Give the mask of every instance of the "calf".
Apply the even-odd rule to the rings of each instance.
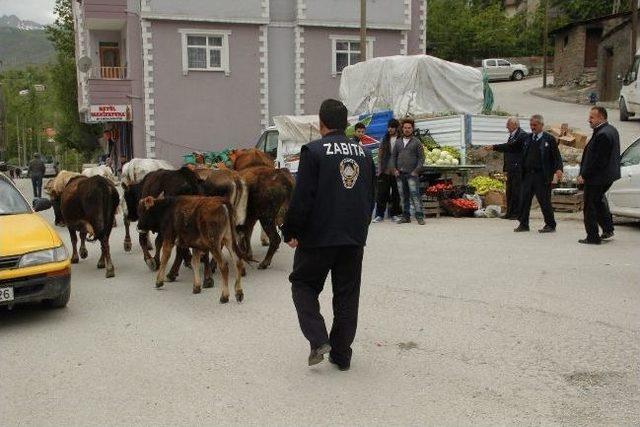
[[[78,263],[77,236],[78,231],[81,239],[80,256],[84,260],[88,255],[85,245],[85,240],[94,241],[98,240],[101,244],[101,256],[96,267],[101,268],[106,268],[106,278],[114,277],[115,273],[110,254],[109,239],[119,201],[119,195],[114,185],[107,179],[101,176],[88,177],[84,176],[78,176],[70,180],[63,190],[61,197],[61,211],[69,231],[73,250],[71,262]]]
[[[269,238],[269,247],[265,259],[259,264],[258,269],[265,269],[269,267],[273,256],[277,250],[281,241],[278,233],[277,226],[281,226],[293,192],[294,180],[288,169],[276,169],[272,167],[261,166],[250,168],[240,171],[240,175],[245,181],[249,190],[249,196],[247,208],[247,216],[243,226],[239,227],[243,250],[252,258],[251,243],[251,237],[255,224],[258,220]]]
[[[218,197],[186,196],[164,198],[163,194],[159,198],[145,197],[140,202],[141,219],[153,217],[157,219],[162,231],[162,255],[156,281],[156,287],[162,287],[164,283],[164,274],[173,246],[178,244],[193,248],[192,267],[194,274],[193,294],[201,293],[202,284],[200,280],[199,267],[202,255],[211,252],[213,258],[220,267],[223,283],[220,303],[227,303],[229,299],[229,290],[228,285],[229,267],[222,257],[222,248],[226,247],[230,255],[231,260],[236,266],[235,295],[238,302],[242,301],[244,296],[241,284],[242,259],[250,260],[240,250],[237,241],[234,209],[227,199]]]
[[[274,168],[274,160],[264,152],[254,148],[247,149],[242,149],[232,150],[229,155],[229,157],[233,165],[233,169],[238,171],[257,166],[265,166]]]

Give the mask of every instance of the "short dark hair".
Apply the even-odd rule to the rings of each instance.
[[[608,119],[608,114],[607,109],[601,106],[594,106],[590,109],[593,110],[598,111],[601,116],[606,120]]]
[[[361,122],[357,122],[359,123],[356,123],[354,128],[355,130],[362,129],[366,129],[366,126]]]
[[[328,99],[322,102],[319,112],[319,119],[328,129],[343,130],[347,127],[348,123],[347,119],[348,113],[346,106],[340,101],[333,99]]]
[[[407,119],[403,119],[402,124],[404,127],[404,124],[409,124],[413,127],[411,128],[415,128],[415,122],[414,120],[410,118],[405,118]]]
[[[398,120],[394,118],[393,118],[389,120],[387,126],[389,128],[396,128],[396,129],[400,127],[400,124]]]

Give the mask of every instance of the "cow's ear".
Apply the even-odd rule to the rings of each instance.
[[[161,200],[165,198],[164,196],[164,192],[163,190],[157,198],[159,200]]]

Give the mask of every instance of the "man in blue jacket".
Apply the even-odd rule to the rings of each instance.
[[[321,362],[328,352],[331,360],[340,370],[349,370],[352,353],[351,345],[355,337],[357,323],[360,285],[363,254],[374,204],[375,182],[375,167],[371,155],[357,143],[347,138],[344,131],[347,126],[347,109],[340,101],[329,99],[322,103],[319,113],[321,138],[302,147],[295,191],[282,228],[284,240],[290,247],[296,248],[293,270],[289,278],[292,284],[292,294],[302,331],[310,344],[311,350],[308,360],[310,366]],[[334,321],[329,335],[320,310],[318,299],[329,271],[332,279]]]
[[[613,182],[621,178],[620,167],[620,147],[618,130],[608,123],[608,112],[602,107],[594,107],[590,109],[589,122],[593,130],[593,136],[584,150],[580,168],[580,174],[577,179],[579,184],[584,184],[584,222],[587,235],[586,239],[578,240],[584,244],[600,244],[602,239],[608,239],[614,236],[614,228],[612,218],[605,195]],[[599,224],[604,232],[599,234]]]
[[[563,170],[563,162],[555,139],[549,134],[543,131],[544,121],[542,115],[533,115],[530,119],[530,125],[532,132],[527,138],[504,147],[504,152],[522,152],[522,180],[519,225],[514,232],[528,232],[531,206],[534,194],[538,201],[544,217],[545,224],[543,228],[538,231],[542,233],[551,233],[556,231],[556,223],[551,202],[551,188],[553,183],[558,181],[562,178]]]

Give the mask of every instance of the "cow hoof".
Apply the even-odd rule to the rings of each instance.
[[[72,256],[71,261],[72,264],[76,264],[79,263],[79,259],[77,255],[73,255],[75,256]]]
[[[244,295],[243,290],[242,292],[241,290],[236,292],[236,301],[239,303],[243,301]]]
[[[130,252],[132,249],[132,243],[130,242],[124,242],[124,249],[126,252]]]
[[[193,289],[193,294],[197,294],[201,293],[201,288],[199,287],[196,288],[195,286]]]
[[[110,278],[115,277],[115,272],[114,268],[109,268],[111,269],[107,269],[106,272],[105,276],[106,278]]]
[[[246,274],[246,269],[243,268],[240,273],[241,275],[241,277],[245,277],[247,273]]]
[[[229,302],[229,296],[225,296],[223,294],[220,298],[220,303],[224,304]]]
[[[151,271],[156,271],[158,267],[157,262],[156,264],[155,259],[151,258],[150,258],[145,261],[148,267]]]
[[[267,247],[270,246],[270,242],[266,241],[262,241],[261,244],[263,247]]]
[[[86,259],[88,256],[88,252],[86,248],[80,248],[79,253],[79,254],[82,259]]]
[[[214,286],[214,282],[213,278],[207,278],[209,279],[205,279],[202,286],[204,288],[213,288]]]
[[[263,262],[258,265],[258,269],[263,270],[267,269],[270,266],[268,265],[270,264],[266,263]]]
[[[166,276],[167,281],[171,282],[175,282],[177,278],[177,275],[176,275],[171,274],[171,273]]]
[[[155,286],[157,288],[162,288],[164,286],[164,282],[162,281],[156,281]]]
[[[105,264],[102,260],[102,262],[98,262],[97,264],[97,268],[99,269],[103,269],[105,268]]]

